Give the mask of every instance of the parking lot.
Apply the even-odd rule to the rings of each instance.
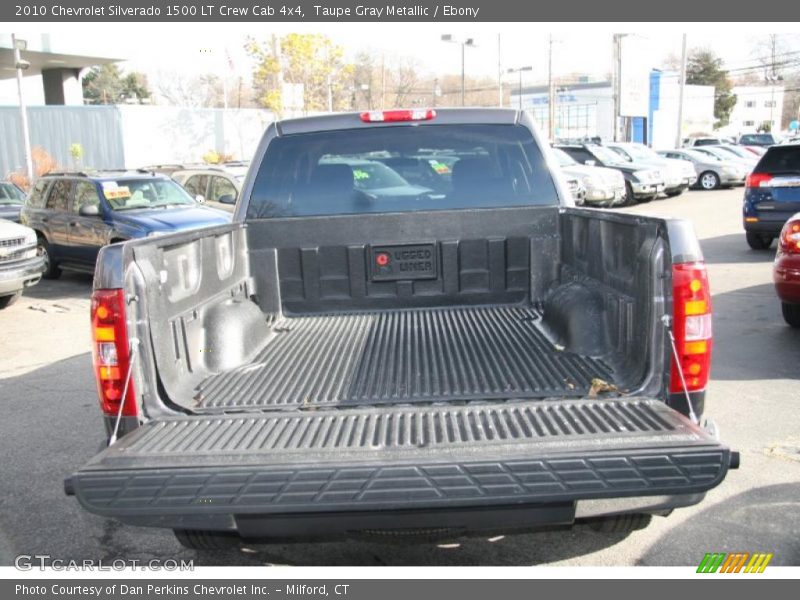
[[[741,469],[735,471],[698,506],[678,510],[668,518],[656,518],[648,528],[628,536],[596,533],[582,526],[569,531],[551,531],[489,539],[473,538],[442,545],[401,545],[356,541],[336,543],[258,546],[228,553],[195,553],[181,548],[169,532],[128,527],[81,511],[76,500],[63,495],[62,479],[97,452],[103,434],[91,365],[88,318],[91,277],[66,273],[60,280],[40,282],[16,304],[0,313],[3,360],[0,369],[0,448],[3,491],[0,495],[0,564],[9,565],[18,554],[47,554],[54,558],[84,560],[194,558],[196,564],[229,565],[536,565],[696,565],[707,551],[773,552],[775,565],[800,565],[800,437],[798,433],[800,332],[785,326],[771,282],[772,252],[754,252],[747,247],[741,227],[741,188],[710,192],[688,192],[679,197],[625,209],[630,212],[687,218],[693,221],[708,263],[714,302],[714,364],[705,413],[716,421],[724,441],[741,453]]]

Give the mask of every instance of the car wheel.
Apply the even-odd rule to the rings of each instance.
[[[699,180],[700,185],[703,190],[712,190],[716,189],[720,187],[720,178],[714,171],[708,171],[701,174]]]
[[[5,308],[11,305],[17,301],[21,297],[22,291],[10,295],[0,296],[0,310]]]
[[[41,234],[38,238],[37,249],[37,255],[43,257],[45,270],[42,275],[45,279],[58,279],[61,275],[61,270],[52,258],[50,247],[46,239]]]
[[[630,206],[636,204],[636,200],[633,193],[633,189],[631,183],[626,181],[625,186],[626,194],[625,192],[625,197],[624,201],[619,206]]]
[[[750,248],[756,250],[765,250],[769,249],[774,238],[770,236],[753,232],[746,232],[746,240]]]
[[[633,514],[623,514],[610,517],[586,520],[589,527],[595,531],[602,533],[628,533],[643,529],[649,525],[652,519],[650,514],[635,513]]]
[[[172,531],[180,544],[187,548],[194,550],[224,550],[238,547],[241,541],[241,537],[236,533],[212,531],[200,530],[188,530],[176,529]]]
[[[793,304],[782,302],[782,314],[787,324],[794,328],[800,328],[800,304]]]

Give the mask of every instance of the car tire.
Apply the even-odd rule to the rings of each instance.
[[[794,328],[800,328],[800,304],[793,304],[782,302],[782,312],[785,322],[790,326]]]
[[[49,244],[44,236],[39,235],[37,245],[37,255],[45,258],[45,269],[42,275],[43,278],[48,279],[57,279],[61,276],[62,272],[55,261],[50,257],[52,256]]]
[[[746,241],[750,248],[754,250],[765,250],[769,249],[774,238],[770,236],[753,232],[746,232]]]
[[[649,525],[652,519],[652,514],[634,513],[632,514],[624,514],[601,518],[588,520],[587,523],[591,529],[597,532],[602,533],[616,534],[621,533],[629,533],[643,529]]]
[[[699,184],[700,188],[707,191],[714,190],[719,188],[721,184],[720,178],[718,174],[712,171],[706,171],[701,174],[698,179]]]
[[[625,184],[625,197],[624,201],[619,206],[631,206],[637,203],[633,193],[633,189],[631,183],[626,181]]]
[[[225,550],[235,548],[239,546],[241,542],[241,538],[237,533],[200,530],[190,530],[176,529],[172,531],[179,543],[185,547],[194,550]]]
[[[21,291],[15,293],[10,295],[0,296],[0,310],[4,309],[13,304],[21,297],[22,293]]]

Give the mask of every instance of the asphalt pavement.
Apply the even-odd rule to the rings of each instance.
[[[63,479],[98,451],[103,433],[91,365],[88,311],[91,277],[67,273],[58,281],[44,281],[27,292],[20,301],[0,314],[0,565],[11,565],[16,555],[46,555],[62,560],[165,559],[194,559],[196,565],[697,565],[706,552],[773,552],[772,565],[800,565],[800,332],[784,325],[771,282],[771,262],[775,251],[757,252],[747,248],[740,222],[741,189],[710,192],[696,192],[623,210],[639,213],[688,218],[694,223],[708,263],[714,304],[714,352],[712,378],[707,394],[706,415],[716,421],[724,441],[741,453],[741,468],[733,472],[697,506],[681,509],[628,536],[597,533],[586,526],[499,538],[468,538],[448,544],[390,544],[356,541],[315,544],[286,544],[248,547],[228,552],[194,552],[182,548],[169,531],[130,527],[83,512],[75,499],[63,495]]]

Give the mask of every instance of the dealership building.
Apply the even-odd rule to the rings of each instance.
[[[579,81],[574,83],[557,83],[555,97],[555,136],[562,139],[569,138],[599,137],[603,140],[612,140],[614,136],[614,101],[613,86],[610,81]],[[642,142],[658,149],[674,147],[678,132],[678,110],[680,90],[678,73],[654,70],[649,73],[649,97],[644,115],[628,118],[623,137],[630,141]],[[714,86],[686,85],[684,91],[683,125],[681,136],[685,137],[693,133],[711,132],[714,124]],[[522,88],[521,99],[522,109],[530,111],[542,131],[549,131],[549,97],[547,85]],[[520,106],[520,90],[511,90],[511,107]]]

